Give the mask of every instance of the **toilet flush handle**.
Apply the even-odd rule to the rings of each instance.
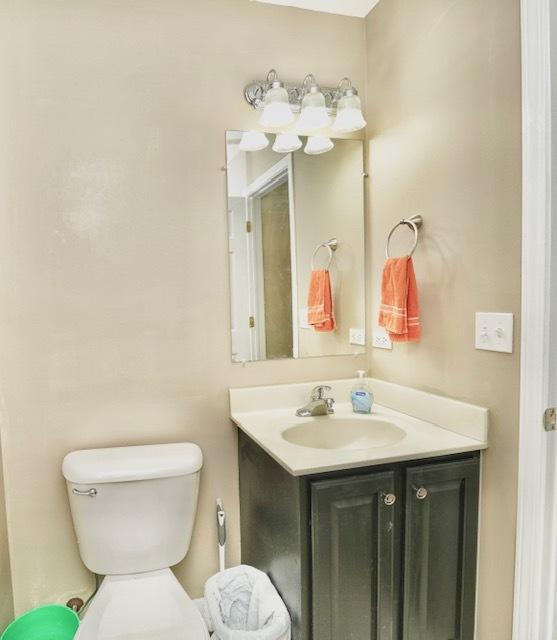
[[[85,496],[93,498],[96,497],[98,493],[97,489],[93,488],[83,491],[73,488],[72,491],[73,494],[79,496]]]

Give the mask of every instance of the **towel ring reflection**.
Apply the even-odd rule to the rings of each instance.
[[[413,245],[408,255],[412,256],[417,246],[419,234],[418,231],[423,225],[423,219],[421,215],[415,215],[409,218],[401,220],[393,226],[387,238],[385,251],[387,260],[390,258],[389,251],[389,247],[390,241],[394,233],[399,227],[404,225],[410,227],[414,233],[414,240]]]
[[[329,270],[333,257],[333,252],[337,250],[338,246],[338,240],[335,238],[333,238],[328,241],[324,243],[319,244],[314,251],[312,257],[311,264],[311,268],[313,272],[315,269],[315,258],[320,249],[324,248],[328,250],[329,256],[328,263],[324,270]]]

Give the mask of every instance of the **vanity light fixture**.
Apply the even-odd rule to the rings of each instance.
[[[333,128],[334,133],[346,133],[356,131],[364,127],[366,123],[362,114],[361,103],[356,89],[349,78],[344,77],[335,88],[319,86],[313,74],[308,74],[301,85],[291,84],[284,85],[279,79],[276,71],[272,69],[264,80],[254,82],[246,86],[244,92],[245,99],[253,108],[263,111],[260,123],[264,129],[280,129],[293,122],[293,114],[301,112],[298,129],[308,133],[331,127],[331,116],[336,116]]]
[[[303,97],[301,105],[301,113],[298,125],[301,131],[308,132],[328,128],[331,123],[331,119],[327,110],[325,97],[315,79],[314,74],[308,74],[304,80],[302,86]]]
[[[323,136],[309,136],[304,151],[307,155],[318,155],[326,153],[334,148],[334,144],[330,138]]]
[[[265,149],[269,144],[269,140],[265,134],[261,132],[253,130],[244,132],[241,139],[239,147],[241,151],[259,151]]]
[[[291,133],[281,133],[276,136],[276,138],[272,148],[274,152],[281,153],[290,153],[295,151],[301,148],[302,142],[299,137],[295,134]]]
[[[294,119],[294,115],[290,107],[288,93],[283,84],[278,78],[277,71],[273,69],[268,72],[266,83],[268,88],[265,94],[263,111],[259,123],[262,127],[266,128],[277,129],[292,123]]]
[[[361,103],[357,90],[353,87],[349,78],[345,77],[340,82],[337,88],[338,99],[337,106],[337,113],[335,121],[332,127],[333,132],[341,134],[354,132],[366,127],[366,122],[362,114]]]

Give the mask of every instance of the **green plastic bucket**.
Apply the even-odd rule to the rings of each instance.
[[[53,604],[55,605],[45,605],[29,611],[14,620],[6,629],[0,638],[0,640],[73,640],[79,625],[79,618],[74,611],[65,606]]]

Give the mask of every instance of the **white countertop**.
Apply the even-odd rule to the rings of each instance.
[[[358,420],[369,420],[371,416],[354,414],[350,402],[346,401],[355,380],[342,380],[236,389],[230,389],[231,416],[234,423],[291,474],[297,476],[322,472],[434,457],[487,449],[488,409],[374,379],[366,379],[376,398],[371,418],[389,422],[404,430],[405,436],[394,444],[358,449],[320,449],[293,444],[282,437],[283,432],[295,425],[346,418]],[[318,384],[326,384],[333,387],[329,395],[337,400],[334,416],[322,416],[310,418],[298,418],[294,412],[308,401],[311,389]]]

